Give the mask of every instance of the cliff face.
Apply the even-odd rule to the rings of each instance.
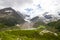
[[[26,22],[24,20],[14,9],[10,8],[3,8],[5,9],[1,9],[0,12],[0,23],[4,23],[3,24],[11,26],[11,25],[20,24]]]

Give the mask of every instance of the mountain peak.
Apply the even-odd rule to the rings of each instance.
[[[0,11],[0,22],[3,22],[4,24],[9,25],[9,24],[11,25],[15,24],[13,25],[18,24],[20,24],[26,21],[15,11],[15,10],[10,7],[2,9]],[[8,24],[6,24],[6,23],[7,23]]]

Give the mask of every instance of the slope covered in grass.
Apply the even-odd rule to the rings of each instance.
[[[36,30],[10,30],[6,31],[1,31],[0,34],[0,39],[3,40],[60,40],[60,36],[59,35],[57,36],[53,35],[55,34],[49,33],[44,33],[44,35],[42,35],[38,34],[42,31]]]

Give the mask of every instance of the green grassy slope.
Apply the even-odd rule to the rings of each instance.
[[[3,40],[60,40],[60,36],[56,36],[51,33],[45,33],[44,35],[40,35],[39,32],[41,31],[35,30],[10,30],[8,31],[1,31],[0,34],[0,39]]]

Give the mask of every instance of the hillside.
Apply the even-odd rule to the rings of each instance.
[[[58,33],[58,36],[54,35],[53,33],[49,33],[48,31],[48,33],[44,33],[43,35],[39,33],[42,31],[36,30],[7,30],[9,31],[4,31],[0,32],[0,40],[60,40],[60,35]]]

